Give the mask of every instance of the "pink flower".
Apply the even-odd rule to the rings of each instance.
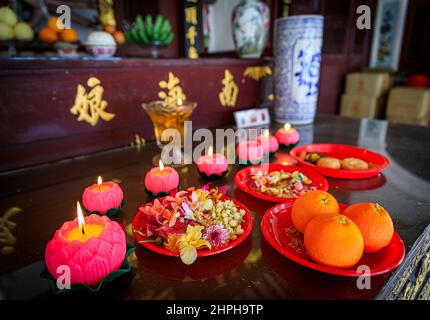
[[[229,232],[221,225],[217,224],[208,227],[204,236],[203,235],[203,239],[207,240],[213,247],[220,247],[228,243],[230,236]]]

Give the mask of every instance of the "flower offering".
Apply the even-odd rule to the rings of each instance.
[[[186,191],[180,191],[174,196],[167,196],[160,199],[155,199],[152,203],[141,205],[135,219],[133,232],[145,239],[140,243],[149,242],[154,242],[173,253],[177,253],[185,264],[192,264],[196,259],[199,250],[220,249],[235,240],[245,232],[242,226],[246,212],[233,201],[225,198],[217,189],[210,189],[204,187],[200,189],[191,188]]]

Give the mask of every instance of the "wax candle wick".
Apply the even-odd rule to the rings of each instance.
[[[81,231],[84,236],[85,234],[85,225],[82,225],[81,227]]]

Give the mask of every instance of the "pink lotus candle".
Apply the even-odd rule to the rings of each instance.
[[[291,147],[293,145],[297,144],[300,138],[300,136],[298,132],[295,128],[292,128],[290,124],[286,123],[283,128],[279,129],[276,133],[275,135],[279,142],[281,144],[287,147]]]
[[[243,141],[238,144],[237,149],[237,155],[239,159],[239,164],[246,164],[244,165],[252,164],[256,164],[261,162],[263,157],[263,148],[259,142],[257,141]]]
[[[227,172],[228,165],[226,157],[224,155],[217,153],[213,154],[213,147],[211,146],[208,151],[207,155],[202,156],[197,160],[197,164],[198,170],[205,178],[214,179],[221,177]]]
[[[95,211],[101,214],[105,214],[108,210],[113,209],[119,208],[123,200],[123,192],[119,185],[111,181],[107,182],[103,182],[101,177],[99,175],[97,183],[90,186],[85,189],[82,197],[83,205],[90,213]]]
[[[155,196],[163,194],[167,194],[177,189],[179,184],[179,176],[177,171],[171,167],[165,166],[161,160],[159,162],[159,167],[152,168],[145,176],[145,184],[146,190],[150,192]]]
[[[263,148],[263,152],[268,153],[272,153],[276,152],[279,148],[279,144],[277,138],[269,133],[269,130],[265,130],[263,134],[257,137],[257,141],[261,144]]]
[[[95,286],[104,278],[109,274],[119,269],[125,259],[126,251],[126,236],[120,225],[105,216],[93,215],[84,218],[81,209],[79,202],[77,203],[77,212],[78,216],[74,220],[65,222],[60,229],[57,230],[54,236],[47,245],[45,253],[45,260],[47,268],[50,274],[56,279],[65,273],[63,269],[59,266],[68,266],[70,269],[70,284],[81,284],[89,286]]]

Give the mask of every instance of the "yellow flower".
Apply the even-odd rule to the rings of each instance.
[[[166,244],[165,242],[165,247],[169,250],[173,252],[178,252],[179,250],[179,244],[178,242],[181,237],[181,235],[179,234],[172,234],[168,235],[168,236]]]
[[[188,265],[192,264],[197,258],[197,249],[201,247],[205,246],[211,249],[211,244],[207,241],[202,239],[202,231],[204,227],[200,226],[193,226],[189,225],[185,234],[181,236],[178,240],[178,247],[180,251],[181,260]]]
[[[196,226],[188,225],[187,229],[186,234],[182,235],[178,241],[179,241],[179,248],[180,250],[184,247],[189,245],[195,247],[195,248],[199,248],[203,246],[207,246],[210,250],[211,246],[208,241],[201,239],[202,237],[202,230],[205,228],[201,226]]]

